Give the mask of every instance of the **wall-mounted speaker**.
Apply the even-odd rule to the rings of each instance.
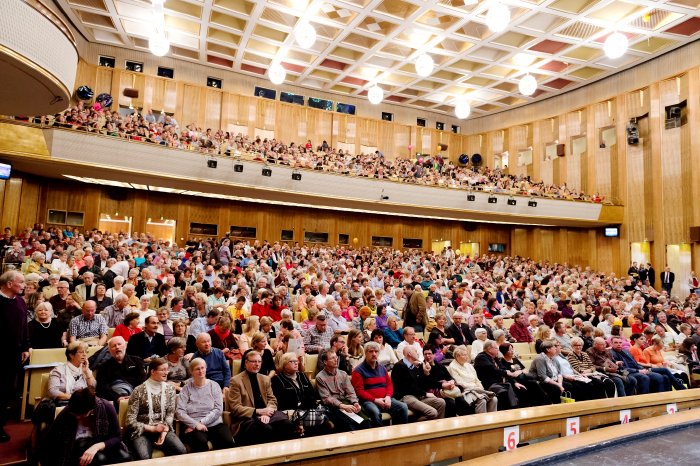
[[[692,242],[700,242],[700,226],[691,226],[689,229],[689,234],[691,243]]]
[[[138,98],[139,96],[139,90],[134,88],[126,88],[123,90],[123,94],[125,97],[134,98]]]
[[[106,189],[106,194],[110,200],[119,201],[125,201],[128,197],[128,192],[126,188],[114,187],[113,186]]]
[[[556,154],[558,157],[562,157],[565,156],[565,144],[557,144],[556,147]]]

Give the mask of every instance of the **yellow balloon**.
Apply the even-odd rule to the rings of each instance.
[[[358,244],[359,241],[357,237],[354,237],[352,241],[353,241],[353,244]]]

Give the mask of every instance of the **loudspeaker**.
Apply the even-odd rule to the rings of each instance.
[[[302,177],[301,173],[293,173],[292,176],[292,180],[299,181],[303,178]]]
[[[110,200],[119,201],[125,201],[128,197],[128,192],[125,188],[115,187],[108,187],[106,190],[107,195]]]
[[[213,159],[209,159],[208,161],[207,159],[207,165],[208,167],[213,169],[217,168],[218,163],[217,160]]]
[[[493,196],[492,196],[488,198],[488,203],[491,204],[496,204],[498,202],[498,198]]]
[[[468,194],[467,196],[467,200],[471,202],[475,201],[476,200],[476,196],[473,194]]]
[[[700,242],[700,226],[691,226],[689,229],[689,234],[691,243],[692,242]]]
[[[515,206],[517,203],[518,202],[514,199],[508,199],[507,202],[508,205],[511,206]]]
[[[238,173],[242,173],[243,171],[244,166],[241,164],[234,164],[234,172]]]
[[[528,206],[531,207],[537,207],[537,202],[532,200],[531,200],[529,201],[528,202]]]
[[[562,157],[565,156],[565,144],[557,144],[556,147],[556,154],[558,157]]]
[[[138,98],[139,94],[139,90],[134,88],[126,88],[123,90],[123,94],[125,97],[134,98]]]
[[[269,177],[271,177],[272,172],[271,169],[267,168],[263,168],[262,171],[262,176]]]

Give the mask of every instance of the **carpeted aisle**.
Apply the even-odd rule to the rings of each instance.
[[[27,448],[29,444],[33,427],[32,422],[9,422],[5,427],[5,429],[11,437],[10,441],[6,443],[0,443],[0,465],[22,463],[27,460]]]

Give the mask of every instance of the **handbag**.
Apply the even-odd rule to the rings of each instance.
[[[456,386],[451,389],[440,389],[439,392],[440,397],[445,398],[450,398],[454,399],[459,397],[462,396],[462,391]]]
[[[563,391],[560,397],[561,403],[574,403],[575,401],[572,396],[571,392],[567,391]]]
[[[291,421],[297,424],[303,425],[305,428],[310,427],[316,427],[324,424],[327,420],[327,415],[325,407],[319,405],[318,407],[304,410],[298,409],[294,411],[291,417]]]

